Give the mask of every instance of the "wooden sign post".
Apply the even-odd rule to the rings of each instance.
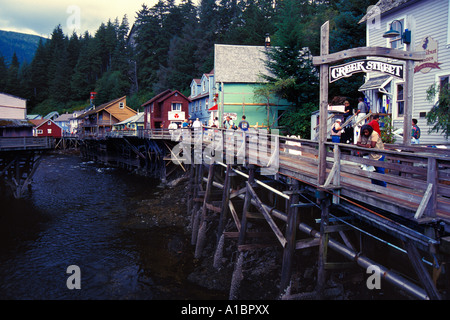
[[[319,137],[319,155],[318,184],[323,186],[326,176],[326,149],[325,144],[327,137],[328,88],[329,82],[329,65],[335,63],[348,59],[363,57],[383,57],[406,61],[406,66],[404,71],[406,96],[404,109],[403,140],[403,145],[410,145],[411,133],[413,90],[414,61],[422,61],[425,57],[425,51],[413,52],[409,50],[409,45],[407,45],[407,51],[384,47],[362,47],[350,49],[331,54],[329,54],[329,22],[327,21],[321,26],[321,52],[319,57],[313,57],[313,64],[320,67],[320,104]],[[387,66],[376,70],[378,72],[391,71]]]

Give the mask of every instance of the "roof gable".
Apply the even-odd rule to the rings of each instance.
[[[268,58],[266,54],[266,48],[262,46],[224,45],[220,44],[215,44],[214,51],[214,76],[216,82],[253,83],[260,83],[265,81],[261,77],[261,75],[271,76],[270,71],[266,68],[265,63]]]
[[[37,128],[38,128],[44,124],[48,122],[52,122],[55,126],[59,127],[53,120],[49,119],[38,119],[34,120],[27,120],[30,122]]]
[[[374,17],[379,14],[380,15],[390,11],[393,11],[409,5],[415,2],[421,0],[379,0],[367,13],[358,23],[362,23]]]
[[[185,101],[189,101],[189,99],[180,92],[177,90],[171,91],[173,90],[167,89],[142,105],[144,107],[151,104],[155,102],[160,102],[166,100],[171,96],[175,94],[178,94],[181,98],[187,100]]]

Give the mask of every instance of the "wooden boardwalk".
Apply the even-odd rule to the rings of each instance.
[[[48,150],[54,148],[54,139],[50,137],[0,137],[0,151],[9,151],[32,150]]]
[[[310,140],[290,138],[282,136],[253,133],[248,133],[246,139],[244,165],[251,163],[264,168],[273,156],[278,158],[277,173],[300,181],[313,187],[327,190],[339,198],[353,199],[379,208],[409,219],[415,219],[419,221],[437,217],[450,220],[450,149],[442,149],[424,146],[417,146],[403,147],[399,145],[386,145],[386,150],[371,150],[348,144],[342,144],[326,143],[327,151],[327,178],[324,185],[318,184],[318,143]],[[182,142],[182,129],[177,134],[166,129],[144,130],[134,134],[127,132],[125,136],[135,136],[141,138],[157,140],[171,140]],[[204,131],[201,137],[202,153],[214,140],[214,135],[224,136],[224,131],[219,129]],[[255,150],[259,145],[261,137],[268,142],[266,155]],[[368,158],[369,153],[377,153],[385,156],[385,161],[375,161]],[[239,147],[237,138],[242,132],[233,132],[235,141],[234,164],[237,163],[236,155]],[[385,168],[385,174],[364,170],[371,166]],[[385,188],[371,183],[372,179],[384,181],[388,184]],[[224,163],[227,149],[227,140],[223,139],[220,148],[224,153]],[[116,132],[109,136],[120,138],[123,137],[122,133]],[[194,135],[190,135],[189,141],[192,145],[196,144]],[[276,150],[271,150],[270,142],[277,142]],[[251,139],[256,141],[252,146]]]
[[[50,137],[0,137],[0,177],[12,192],[13,196],[20,199],[27,189],[31,187],[32,178],[41,160],[41,154],[46,151],[54,149],[54,139]]]
[[[419,299],[441,299],[436,283],[436,274],[441,273],[449,257],[450,229],[450,154],[448,150],[421,146],[386,145],[386,150],[365,149],[354,145],[325,143],[326,157],[326,178],[323,184],[318,184],[319,160],[319,142],[268,134],[263,131],[243,133],[239,131],[225,131],[217,129],[196,132],[184,129],[172,131],[162,129],[141,131],[123,136],[118,132],[97,139],[126,139],[128,144],[146,140],[159,141],[166,147],[164,161],[177,163],[190,170],[188,213],[191,217],[192,239],[197,259],[201,257],[212,221],[216,221],[217,253],[219,257],[223,241],[235,241],[237,246],[237,260],[230,288],[230,299],[239,298],[240,273],[244,257],[242,253],[277,244],[283,252],[280,280],[280,296],[295,298],[295,294],[287,293],[291,279],[294,253],[299,250],[318,246],[318,269],[316,293],[320,296],[326,282],[326,271],[337,266],[329,261],[327,248],[334,250],[363,268],[377,264],[386,281],[400,287],[413,297]],[[366,226],[374,227],[387,236],[376,239],[384,244],[390,244],[388,239],[393,236],[401,243],[392,246],[407,256],[413,267],[417,280],[411,280],[391,271],[392,266],[384,266],[365,254],[362,245],[354,244],[344,231],[348,229],[372,236]],[[306,218],[311,210],[317,211],[320,227],[317,231],[309,224]],[[370,160],[369,155],[372,151],[385,156],[384,161]],[[249,229],[249,219],[254,229],[258,221],[264,221],[265,231]],[[371,166],[385,168],[385,174],[366,170]],[[432,266],[430,270],[421,260],[425,255]],[[372,180],[385,181],[387,186],[372,184]],[[135,151],[135,158],[146,156]],[[233,222],[231,227],[227,219]]]

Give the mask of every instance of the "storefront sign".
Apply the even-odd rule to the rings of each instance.
[[[225,120],[228,115],[232,121],[233,119],[233,121],[237,120],[237,113],[223,113],[223,119]]]
[[[168,114],[168,120],[171,121],[181,121],[181,122],[185,120],[185,112],[173,111],[169,111]]]
[[[417,63],[414,68],[414,73],[418,72],[427,73],[434,69],[440,69],[438,59],[438,42],[431,37],[427,36],[421,41],[420,45],[416,47],[416,51],[425,51],[426,57],[425,59]]]
[[[389,63],[381,61],[373,60],[358,60],[352,62],[337,66],[333,66],[329,68],[329,82],[331,83],[345,77],[349,77],[356,73],[363,72],[378,72],[390,75],[397,78],[403,79],[404,64],[397,64]]]

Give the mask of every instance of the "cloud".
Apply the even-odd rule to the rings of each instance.
[[[140,10],[142,6],[142,0],[67,0],[42,0],[38,2],[27,0],[0,0],[0,29],[5,30],[23,32],[49,37],[56,26],[60,25],[66,34],[70,34],[75,30],[78,34],[82,34],[87,30],[93,35],[102,23],[106,23],[109,20],[114,21],[117,17],[120,22],[126,13],[130,26],[134,21],[136,12]],[[146,1],[148,6],[153,6],[157,0]]]

